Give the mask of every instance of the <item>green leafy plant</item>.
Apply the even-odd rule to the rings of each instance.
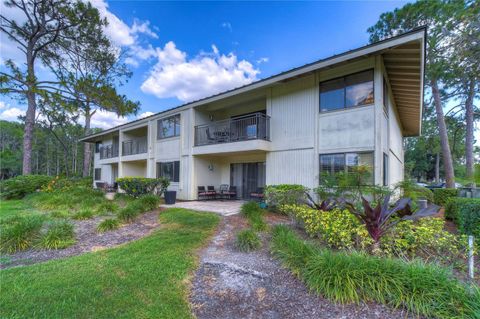
[[[119,228],[120,224],[119,220],[117,219],[110,218],[104,220],[100,223],[97,226],[97,232],[103,233],[104,232],[111,231]]]
[[[263,215],[264,213],[263,209],[261,209],[258,203],[253,201],[251,201],[242,205],[241,209],[241,213],[248,219],[251,226],[254,230],[258,231],[262,231],[266,230],[267,226],[267,225],[263,219]]]
[[[433,190],[434,198],[434,202],[435,204],[440,206],[445,207],[445,206],[447,202],[450,198],[454,198],[458,196],[458,189],[450,188],[438,188]]]
[[[114,213],[118,211],[119,207],[118,206],[115,202],[106,200],[107,201],[102,201],[95,209],[96,213],[101,215],[110,213]]]
[[[243,230],[238,233],[236,239],[236,247],[241,251],[247,252],[259,249],[261,246],[261,241],[259,237],[255,231],[251,229],[246,229],[248,230]]]
[[[428,188],[416,185],[413,181],[409,180],[405,180],[400,182],[395,185],[395,189],[399,191],[401,197],[407,197],[411,199],[415,202],[420,199],[425,199],[432,204],[434,201],[434,195],[432,191]]]
[[[84,220],[93,218],[94,214],[94,212],[90,209],[83,209],[79,211],[72,215],[72,218],[78,220]]]
[[[333,301],[343,303],[374,301],[394,307],[404,307],[417,315],[440,318],[475,318],[480,311],[480,292],[478,287],[468,287],[454,278],[445,268],[416,262],[405,262],[398,259],[380,258],[358,253],[334,252],[330,250],[317,248],[312,245],[301,240],[290,230],[284,226],[275,226],[272,232],[272,252],[288,267],[305,282],[310,289]]]
[[[46,232],[40,239],[40,246],[47,249],[63,249],[74,244],[75,240],[74,225],[67,221],[56,221],[50,223]]]
[[[141,203],[136,200],[134,201],[129,203],[117,213],[117,216],[120,221],[125,222],[130,222],[134,220],[139,215],[144,212],[144,207]]]
[[[52,177],[43,175],[22,175],[10,179],[4,180],[0,182],[0,194],[3,199],[20,199],[29,194],[34,193],[39,190],[44,186],[48,184],[52,179]]]
[[[150,211],[155,209],[159,207],[158,206],[160,202],[160,197],[157,195],[152,194],[148,194],[140,197],[135,201],[139,202],[143,207],[143,211]]]
[[[28,249],[34,242],[38,236],[43,223],[43,218],[39,216],[16,216],[3,221],[0,226],[0,251],[7,253],[13,253],[17,251]]]
[[[123,178],[118,178],[117,181],[119,187],[129,195],[134,197],[138,197],[143,195],[150,194],[154,193],[157,187],[160,186],[160,192],[163,193],[170,183],[168,179],[162,178],[155,178],[133,177],[125,177]]]
[[[480,239],[480,198],[450,198],[447,203],[445,209],[445,216],[450,219],[454,221],[458,228],[461,233],[474,236],[478,239]]]
[[[307,194],[308,188],[301,185],[293,184],[281,184],[279,185],[270,185],[265,188],[265,200],[268,205],[270,210],[274,211],[278,211],[279,207],[283,205],[295,204],[299,204],[307,202]]]

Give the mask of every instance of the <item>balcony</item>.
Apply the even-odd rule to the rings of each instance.
[[[231,119],[223,120],[201,125],[195,126],[195,146],[209,145],[242,141],[257,140],[270,140],[270,117],[262,113],[255,113]]]
[[[100,148],[100,159],[107,159],[111,158],[118,157],[119,153],[119,145],[117,144],[112,144],[108,145],[102,146]]]
[[[140,138],[124,141],[122,143],[122,156],[125,156],[139,154],[147,153],[148,147],[148,142],[146,137],[142,137],[144,138]]]

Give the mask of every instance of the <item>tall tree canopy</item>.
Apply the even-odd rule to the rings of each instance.
[[[47,66],[52,59],[62,60],[61,51],[72,43],[83,40],[91,36],[88,32],[94,30],[101,33],[101,26],[106,24],[105,20],[100,19],[98,11],[88,2],[65,0],[9,0],[4,2],[7,7],[13,8],[22,13],[23,21],[15,21],[1,12],[0,17],[0,31],[6,34],[8,38],[15,42],[24,55],[24,62],[20,66],[13,60],[6,61],[8,72],[0,72],[0,93],[15,94],[27,101],[27,109],[25,119],[23,142],[23,174],[30,174],[32,170],[32,151],[33,133],[37,109],[37,95],[53,94],[58,95],[64,93],[59,87],[59,81],[38,78],[36,70],[39,61]]]
[[[466,73],[467,68],[459,66],[464,65],[471,58],[472,46],[467,46],[465,39],[478,31],[478,20],[471,24],[467,17],[478,15],[478,5],[477,1],[453,0],[446,1],[436,0],[421,0],[407,5],[393,11],[382,14],[378,22],[368,30],[372,42],[376,41],[405,32],[417,27],[427,25],[428,29],[426,60],[426,83],[429,89],[428,93],[432,98],[437,126],[445,176],[447,187],[455,187],[455,178],[451,147],[449,141],[448,130],[445,118],[444,109],[447,101],[453,97],[460,84],[468,91],[472,83],[478,84],[478,78],[471,81]],[[463,55],[458,55],[458,59],[453,58],[458,48],[454,46],[457,41],[461,41],[465,49]],[[467,133],[466,139],[471,138],[471,143],[473,147],[473,128],[471,134]]]

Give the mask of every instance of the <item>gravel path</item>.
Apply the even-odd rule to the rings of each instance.
[[[195,315],[201,319],[227,318],[231,319],[240,318],[377,318],[409,318],[408,314],[399,310],[395,311],[384,306],[375,304],[345,305],[336,305],[323,298],[310,293],[304,285],[286,269],[282,268],[278,261],[269,253],[267,235],[263,234],[263,245],[261,250],[249,253],[241,253],[234,247],[235,235],[238,231],[248,226],[244,218],[238,215],[223,218],[216,235],[208,246],[200,254],[200,266],[193,279],[190,300]],[[287,219],[273,215],[267,217],[269,224],[289,222]]]
[[[149,234],[159,226],[158,219],[159,210],[155,210],[141,215],[133,222],[122,227],[116,230],[103,233],[97,233],[96,228],[99,223],[109,216],[100,216],[92,219],[79,221],[71,221],[74,223],[76,236],[76,243],[66,249],[52,250],[44,250],[32,249],[11,254],[2,255],[2,260],[0,265],[0,269],[32,264],[49,260],[67,257],[77,255],[88,252],[96,251],[115,246],[134,240],[141,238]]]

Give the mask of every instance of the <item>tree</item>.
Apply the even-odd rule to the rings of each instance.
[[[27,101],[27,109],[25,119],[23,142],[23,174],[32,174],[32,146],[37,106],[37,94],[62,94],[57,81],[43,80],[37,79],[36,67],[39,60],[46,65],[53,58],[61,60],[60,48],[66,48],[70,44],[89,36],[81,31],[89,29],[85,26],[98,26],[105,25],[105,21],[100,18],[97,9],[93,8],[91,4],[72,0],[9,0],[4,2],[7,7],[13,8],[22,13],[24,21],[16,21],[0,13],[0,31],[6,34],[8,38],[15,42],[25,57],[25,67],[20,67],[12,60],[5,61],[9,72],[0,72],[0,93],[15,94]]]
[[[113,46],[109,40],[98,26],[86,25],[84,32],[90,35],[82,41],[70,42],[68,47],[64,47],[61,56],[55,59],[51,59],[50,67],[61,83],[62,87],[72,98],[66,101],[70,105],[69,110],[84,116],[85,120],[84,130],[86,135],[90,134],[91,120],[94,114],[99,110],[115,112],[119,117],[138,112],[140,103],[131,101],[117,92],[116,87],[123,85],[131,76],[131,72],[122,61],[122,54],[119,49]],[[84,177],[90,175],[91,151],[91,144],[86,144],[84,151],[83,173]],[[62,62],[65,58],[69,63]]]
[[[449,55],[452,42],[452,38],[445,31],[456,27],[456,23],[460,23],[455,18],[465,7],[465,2],[461,0],[444,1],[438,0],[421,0],[414,3],[410,3],[399,9],[396,9],[392,12],[383,13],[377,23],[368,29],[370,36],[370,40],[373,42],[401,33],[405,32],[417,27],[425,25],[429,27],[427,40],[426,65],[426,83],[430,88],[436,115],[436,119],[438,127],[445,176],[447,187],[455,187],[455,179],[453,161],[449,143],[446,123],[443,109],[446,95],[445,78],[449,63],[452,63]]]

